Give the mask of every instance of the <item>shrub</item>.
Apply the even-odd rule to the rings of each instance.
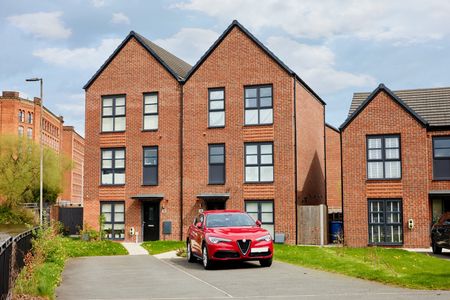
[[[35,217],[32,211],[28,209],[19,207],[12,208],[5,205],[0,205],[0,224],[23,225],[21,224],[31,225],[35,224]]]

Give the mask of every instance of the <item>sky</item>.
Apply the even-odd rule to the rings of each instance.
[[[31,99],[39,94],[38,84],[24,82],[29,77],[44,77],[44,102],[55,114],[64,115],[65,125],[73,125],[79,133],[84,134],[84,85],[132,29],[193,65],[235,18],[242,24],[294,71],[327,102],[326,111],[327,122],[337,127],[341,125],[347,116],[353,92],[373,91],[381,82],[392,90],[450,86],[450,1],[444,0],[321,0],[141,0],[62,0],[58,1],[34,0],[0,0],[0,90],[18,90],[22,97]]]

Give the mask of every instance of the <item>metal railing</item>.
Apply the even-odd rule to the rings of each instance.
[[[0,300],[10,299],[12,286],[17,276],[25,265],[25,257],[28,252],[31,251],[33,234],[35,229],[31,229],[13,237],[11,237],[1,242],[0,247]]]

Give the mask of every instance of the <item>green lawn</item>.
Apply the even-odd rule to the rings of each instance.
[[[450,290],[450,261],[433,257],[425,254],[414,253],[403,250],[372,247],[368,248],[324,247],[300,246],[276,245],[275,252],[275,259],[281,261],[301,266],[333,272],[364,279],[377,281],[382,283],[417,289],[435,289]]]
[[[128,254],[127,250],[119,243],[113,242],[108,240],[98,241],[91,241],[87,242],[79,239],[64,238],[63,245],[66,250],[68,257],[94,256],[124,255]]]
[[[143,249],[144,248],[152,255],[158,254],[175,250],[176,250],[187,247],[184,241],[152,241],[150,242],[144,242],[142,245]]]

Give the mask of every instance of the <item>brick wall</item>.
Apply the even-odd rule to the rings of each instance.
[[[293,79],[276,63],[239,29],[236,26],[186,83],[183,88],[184,102],[184,135],[183,202],[184,225],[188,226],[200,207],[201,202],[196,198],[197,194],[208,192],[213,193],[230,193],[230,197],[226,204],[227,209],[237,209],[244,210],[244,200],[274,200],[275,232],[284,232],[288,243],[295,243],[295,197],[294,162],[293,91]],[[269,184],[244,184],[244,142],[274,142],[274,182]],[[265,126],[244,126],[244,85],[273,84],[274,125]],[[226,183],[222,185],[208,185],[208,147],[209,143],[226,143]],[[226,120],[225,128],[208,129],[208,88],[225,86]]]
[[[90,225],[98,229],[98,220],[100,212],[100,201],[125,201],[125,224],[126,240],[135,240],[128,233],[130,228],[134,227],[142,236],[141,209],[141,200],[130,199],[133,195],[142,194],[165,194],[160,206],[165,208],[160,217],[161,222],[169,219],[173,222],[172,235],[165,237],[169,239],[180,239],[180,154],[180,103],[181,89],[178,83],[133,37],[122,49],[95,81],[86,91],[86,127],[85,166],[84,219]],[[100,185],[100,148],[126,147],[126,185],[113,187]],[[101,133],[101,96],[115,94],[126,94],[126,131],[122,133]],[[143,146],[159,146],[159,157],[165,157],[159,160],[159,186],[142,186]],[[159,98],[159,130],[142,132],[143,93],[158,92]]]
[[[395,198],[402,199],[403,207],[403,221],[404,247],[429,247],[430,210],[428,197],[429,173],[429,146],[426,129],[384,92],[380,92],[352,121],[342,132],[344,208],[344,219],[345,241],[348,246],[366,246],[368,242],[368,199],[378,199]],[[402,178],[398,180],[380,181],[382,180],[368,181],[366,174],[366,136],[378,134],[400,134],[401,144]],[[410,218],[414,219],[415,226],[414,230],[408,230],[406,221]]]
[[[341,156],[340,133],[333,128],[326,126],[326,168],[327,190],[327,206],[330,211],[335,212],[342,211],[342,193],[341,170]]]

